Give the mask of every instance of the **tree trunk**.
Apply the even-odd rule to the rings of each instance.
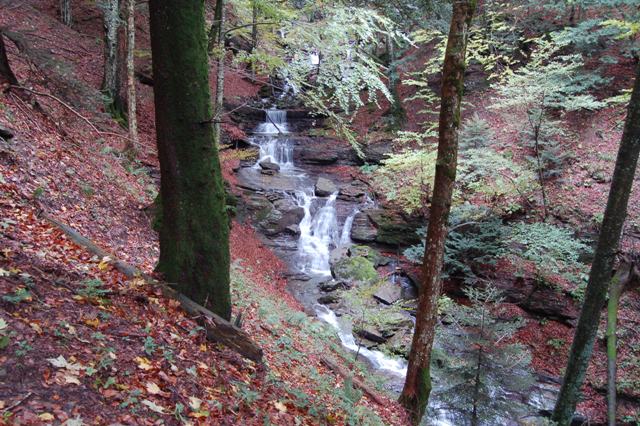
[[[2,30],[0,30],[0,85],[19,85],[18,81],[10,66],[8,59],[5,45],[4,40],[4,35]]]
[[[71,0],[60,0],[60,15],[61,21],[63,24],[67,26],[71,26],[72,22],[71,4]]]
[[[427,232],[425,256],[423,263],[423,280],[419,297],[415,331],[409,358],[408,372],[399,402],[408,410],[414,424],[418,424],[423,416],[427,405],[431,387],[430,369],[431,351],[434,338],[437,316],[437,303],[441,290],[441,274],[443,263],[445,242],[457,165],[458,131],[460,124],[460,107],[463,91],[463,83],[468,32],[476,4],[475,0],[455,0],[443,68],[441,102],[439,124],[439,138],[434,187]]]
[[[630,101],[624,130],[619,148],[606,209],[591,270],[581,313],[575,333],[563,382],[554,410],[552,419],[562,426],[570,424],[592,352],[601,312],[605,302],[621,231],[626,217],[628,203],[640,151],[640,67],[639,67]]]
[[[215,10],[214,15],[214,19],[211,26],[208,37],[209,42],[208,49],[209,53],[212,53],[214,49],[218,44],[220,40],[224,40],[224,33],[220,31],[221,27],[222,27],[224,2],[223,0],[216,0]]]
[[[119,91],[121,82],[120,63],[118,44],[118,32],[121,22],[119,11],[120,7],[119,0],[106,0],[103,6],[104,44],[104,70],[102,87],[102,91],[107,98],[107,105],[110,113],[116,118],[120,118],[124,109],[124,103],[121,98]]]
[[[225,61],[224,30],[225,13],[224,12],[224,0],[219,0],[216,2],[220,4],[220,10],[217,40],[217,48],[218,52],[217,63],[216,93],[214,121],[214,139],[218,144],[221,139],[221,125],[223,117],[224,91]]]
[[[125,150],[127,156],[131,159],[135,158],[137,152],[138,146],[137,112],[136,97],[136,90],[135,67],[134,57],[135,45],[135,0],[127,0],[127,95],[128,107],[127,111],[129,138],[126,143]]]
[[[217,147],[211,124],[212,116],[208,71],[207,43],[204,16],[204,2],[200,0],[150,0],[150,19],[157,141],[161,175],[161,216],[159,225],[160,257],[157,270],[163,273],[168,282],[177,283],[178,290],[227,320],[231,317],[229,278],[229,250],[228,239],[229,225],[225,207],[225,198]]]
[[[252,45],[252,52],[256,49],[258,42],[258,29],[257,25],[258,15],[258,11],[257,0],[253,0],[252,3],[252,31],[251,35]]]

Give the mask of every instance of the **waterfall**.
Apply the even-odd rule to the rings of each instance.
[[[294,168],[293,161],[293,144],[290,138],[282,135],[287,135],[289,130],[286,111],[272,109],[265,110],[265,122],[258,125],[255,134],[252,138],[252,143],[258,146],[260,150],[259,154],[259,158],[254,167],[258,170],[260,161],[268,160],[279,165],[282,170],[286,171]]]
[[[334,328],[337,332],[341,342],[345,347],[353,351],[357,351],[371,362],[375,368],[390,372],[400,377],[405,377],[407,372],[407,365],[404,360],[396,358],[391,358],[379,351],[373,351],[363,347],[359,348],[352,333],[350,332],[345,332],[334,312],[325,306],[319,304],[314,306],[317,316],[322,320],[326,322]]]
[[[330,276],[330,269],[329,260],[331,248],[337,246],[338,236],[338,226],[335,205],[337,193],[333,193],[327,200],[324,206],[313,215],[311,213],[311,208],[312,202],[318,198],[304,191],[296,193],[298,204],[304,211],[304,216],[299,225],[300,231],[300,236],[298,244],[300,254],[308,271],[319,275]]]
[[[352,243],[350,236],[353,223],[355,217],[360,211],[359,209],[355,209],[346,219],[343,227],[339,243],[342,245],[348,245]]]

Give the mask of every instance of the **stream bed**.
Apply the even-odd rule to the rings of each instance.
[[[266,241],[290,268],[288,289],[307,311],[334,328],[343,346],[367,362],[376,375],[383,376],[387,389],[398,394],[402,388],[408,365],[404,358],[391,356],[381,351],[368,348],[359,343],[352,331],[352,324],[339,313],[318,302],[321,293],[319,286],[331,279],[331,256],[336,249],[345,250],[352,245],[351,234],[353,223],[360,211],[375,204],[368,194],[356,200],[339,198],[338,186],[333,181],[339,179],[324,172],[321,166],[301,167],[296,164],[295,149],[313,142],[297,134],[301,124],[294,125],[288,122],[286,110],[266,109],[263,123],[257,126],[250,140],[259,150],[258,160],[252,164],[246,164],[237,171],[241,188],[249,190],[249,205],[257,210],[267,202],[278,206],[279,210],[265,221],[270,225],[261,229]],[[507,410],[488,424],[538,424],[530,420],[537,417],[537,411],[550,408],[555,396],[555,385],[538,382],[527,395],[506,395],[499,389],[492,390],[496,398],[511,398],[524,403],[529,408],[524,412],[520,409],[512,411]],[[468,419],[455,411],[447,408],[447,403],[438,399],[438,389],[447,382],[447,377],[440,377],[434,372],[433,382],[434,388],[430,402],[430,409],[424,423],[430,425],[469,425]]]

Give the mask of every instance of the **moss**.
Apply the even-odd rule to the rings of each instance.
[[[373,262],[362,256],[356,256],[354,257],[347,257],[340,260],[336,263],[332,269],[335,278],[356,282],[367,283],[371,284],[379,278],[374,266]]]

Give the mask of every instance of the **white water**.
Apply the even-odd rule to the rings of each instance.
[[[304,216],[299,225],[300,235],[298,242],[298,252],[301,264],[300,269],[305,273],[324,277],[331,276],[329,261],[331,250],[341,244],[351,244],[350,234],[354,219],[359,210],[355,210],[347,218],[341,229],[338,223],[336,207],[337,192],[327,197],[322,207],[313,212],[313,205],[324,198],[316,197],[313,186],[295,191],[294,197],[297,203],[304,211]],[[254,142],[260,149],[260,158],[255,166],[261,161],[268,159],[280,165],[282,171],[294,168],[293,155],[293,145],[286,135],[289,131],[286,112],[274,109],[265,110],[266,120],[257,127]],[[379,351],[371,350],[364,347],[359,348],[348,324],[341,324],[333,311],[322,305],[317,305],[315,309],[317,316],[335,329],[344,348],[357,352],[369,360],[374,367],[401,377],[405,377],[407,368],[405,360],[390,357]]]

